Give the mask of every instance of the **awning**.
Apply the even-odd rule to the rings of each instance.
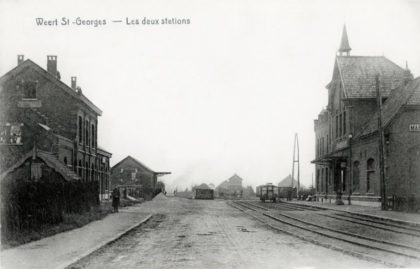
[[[341,151],[337,151],[328,155],[325,155],[320,158],[311,161],[311,163],[312,163],[320,165],[329,165],[332,163],[346,161],[348,157],[346,152]]]

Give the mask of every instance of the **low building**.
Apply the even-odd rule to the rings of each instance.
[[[170,174],[170,172],[156,172],[151,169],[136,159],[130,156],[129,155],[111,168],[111,182],[112,188],[119,188],[123,196],[128,195],[137,198],[152,199],[156,195],[156,191],[160,189],[157,183],[157,178],[164,175]]]
[[[203,183],[199,185],[194,187],[193,188],[193,199],[201,199],[210,200],[214,199],[214,190],[210,188],[207,184]]]
[[[233,175],[233,176],[219,184],[216,188],[215,191],[217,196],[223,198],[237,198],[242,197],[243,193],[243,188],[242,184],[243,180],[241,177],[236,174]]]

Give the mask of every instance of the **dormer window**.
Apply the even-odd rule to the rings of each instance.
[[[23,83],[23,99],[36,99],[37,97],[37,92],[36,94],[38,82],[36,81],[26,81],[24,82]]]

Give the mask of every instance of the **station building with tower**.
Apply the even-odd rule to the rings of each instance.
[[[420,78],[414,78],[407,65],[404,69],[383,56],[354,56],[350,54],[351,50],[347,33],[344,25],[340,47],[334,62],[332,79],[326,87],[328,91],[328,105],[322,110],[314,122],[316,153],[314,161],[317,199],[331,202],[360,204],[378,206],[384,201],[396,209],[419,210],[420,202]],[[385,176],[381,181],[381,170]],[[383,124],[378,125],[379,118]],[[383,134],[381,143],[381,128]]]

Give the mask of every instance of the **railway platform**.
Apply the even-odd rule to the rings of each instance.
[[[302,201],[295,200],[291,201],[282,201],[284,202],[298,204],[303,205],[320,208],[326,208],[326,209],[352,213],[374,217],[379,219],[392,221],[394,222],[407,224],[412,226],[416,226],[420,227],[420,214],[416,213],[412,213],[393,211],[390,210],[386,211],[381,210],[380,208],[367,206],[355,205],[337,205],[333,203],[326,202],[312,201]]]

